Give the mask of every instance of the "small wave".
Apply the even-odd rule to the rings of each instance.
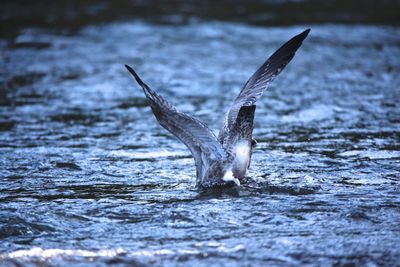
[[[111,152],[112,157],[113,156],[120,157],[127,157],[133,159],[143,160],[150,159],[155,159],[168,157],[179,158],[185,157],[189,157],[189,153],[182,151],[171,151],[163,150],[159,151],[141,152],[131,152],[119,150]]]
[[[130,265],[137,266],[145,266],[144,262],[148,261],[155,257],[197,256],[206,256],[213,252],[213,254],[224,253],[233,253],[245,250],[245,246],[241,244],[231,246],[227,246],[221,243],[213,242],[206,243],[197,243],[195,248],[179,249],[167,249],[163,248],[150,250],[144,250],[130,251],[123,248],[109,249],[104,249],[96,251],[77,249],[59,249],[55,248],[51,249],[45,249],[37,247],[27,250],[19,250],[8,253],[0,254],[0,260],[14,262],[23,264],[34,261],[36,263],[40,262],[42,263],[57,260],[58,264],[61,261],[69,262],[86,261],[91,263],[101,261],[122,258],[120,257],[127,258],[132,261]]]
[[[308,122],[318,120],[322,120],[326,119],[333,118],[335,114],[335,110],[339,109],[338,108],[333,106],[328,106],[320,104],[316,105],[314,105],[311,107],[307,109],[302,110],[293,114],[285,116],[281,119],[285,122],[299,122],[297,121]]]
[[[350,150],[350,151],[343,152],[338,154],[339,156],[344,157],[350,157],[367,158],[372,160],[377,159],[391,159],[400,158],[400,152],[398,151],[391,151],[387,150],[373,151],[353,150]]]

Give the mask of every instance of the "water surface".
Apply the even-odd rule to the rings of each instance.
[[[203,193],[196,189],[194,163],[188,150],[156,122],[141,91],[124,68],[125,63],[132,65],[149,85],[172,102],[180,110],[195,115],[217,132],[223,115],[245,82],[264,60],[284,42],[309,26],[259,27],[226,22],[192,22],[182,25],[162,25],[135,20],[86,27],[73,34],[27,27],[13,40],[1,39],[0,144],[0,265],[68,266],[72,264],[173,266],[322,265],[396,265],[400,256],[400,150],[400,29],[387,26],[370,26],[314,25],[310,35],[292,62],[274,82],[258,103],[254,135],[258,142],[249,175],[254,181],[245,188]]]

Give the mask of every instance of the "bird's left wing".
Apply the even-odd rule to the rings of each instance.
[[[147,86],[130,66],[126,65],[125,66],[134,77],[138,83],[142,88],[154,114],[161,126],[162,126],[174,135],[188,147],[194,158],[196,166],[197,175],[198,179],[203,171],[204,160],[208,161],[225,159],[227,155],[225,151],[211,130],[202,122],[186,114],[180,112],[166,100]]]

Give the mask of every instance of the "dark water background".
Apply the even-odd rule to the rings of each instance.
[[[64,0],[57,6],[41,0],[42,13],[22,1],[6,1],[1,13],[2,27],[0,85],[0,266],[134,265],[143,266],[290,266],[294,265],[325,266],[400,266],[400,31],[390,12],[398,3],[387,1],[373,9],[375,1],[365,1],[367,8],[351,14],[354,3],[347,6],[340,1],[327,1],[335,7],[330,11],[311,1],[277,1],[240,8],[241,4],[218,8],[206,2],[204,12],[195,4],[173,3],[166,7],[156,1],[150,2],[147,12],[138,15],[142,9],[129,5],[114,9],[103,2],[83,1],[62,13]],[[254,135],[258,142],[249,175],[253,180],[251,187],[211,192],[200,192],[195,187],[195,172],[193,160],[184,146],[157,124],[141,92],[122,65],[126,63],[133,65],[148,84],[167,98],[180,110],[196,116],[217,130],[225,112],[246,80],[268,56],[284,42],[307,27],[313,30],[293,61],[274,82],[258,103]],[[266,16],[269,5],[275,6],[275,18],[283,17],[277,10],[288,10],[304,19],[276,19]],[[292,12],[293,4],[298,4],[301,12]],[[307,5],[313,6],[307,14]]]

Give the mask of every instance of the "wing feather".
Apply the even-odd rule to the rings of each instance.
[[[134,77],[138,83],[142,88],[154,114],[161,126],[162,126],[184,143],[190,150],[195,160],[197,177],[200,177],[203,171],[204,161],[220,160],[226,158],[226,153],[211,130],[202,122],[186,114],[177,111],[177,109],[161,96],[147,86],[130,66],[126,65],[125,66]]]
[[[234,102],[224,119],[223,126],[219,133],[218,141],[223,142],[225,137],[229,132],[236,120],[239,112],[242,106],[250,106],[255,105],[257,100],[263,93],[270,83],[285,67],[289,63],[304,40],[310,31],[310,29],[308,29],[289,40],[283,45],[270,57],[263,64],[250,78],[246,83]]]

